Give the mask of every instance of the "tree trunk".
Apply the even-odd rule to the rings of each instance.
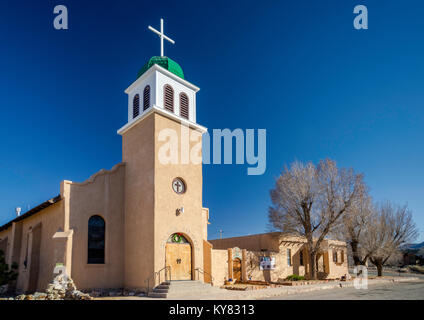
[[[310,279],[315,280],[317,279],[316,266],[315,267],[316,261],[316,253],[312,252],[310,252],[309,257],[309,275]]]
[[[356,266],[360,265],[364,265],[366,263],[363,263],[363,262],[357,255],[353,254],[354,265]]]
[[[359,265],[365,266],[366,264],[366,259],[360,260],[362,259],[358,258],[357,259],[356,261],[354,256],[354,265],[357,266],[361,266]]]
[[[381,259],[374,259],[370,258],[370,261],[375,265],[377,269],[377,273],[378,277],[381,277],[383,273],[383,260]]]
[[[354,263],[355,266],[364,265],[366,265],[367,257],[362,258],[359,252],[358,245],[359,247],[359,242],[354,240],[350,242],[350,244],[352,251],[352,256]]]
[[[381,277],[383,273],[383,267],[382,263],[378,262],[377,263],[376,265],[377,269],[378,277]]]
[[[357,265],[361,265],[361,260],[358,253],[358,242],[356,241],[351,241],[350,244],[352,251],[352,256],[354,261],[354,265],[357,266]]]

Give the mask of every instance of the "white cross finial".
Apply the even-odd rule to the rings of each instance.
[[[175,44],[175,41],[171,39],[164,34],[163,19],[160,20],[161,24],[161,28],[160,32],[153,28],[154,27],[149,26],[148,28],[159,36],[161,40],[161,57],[165,56],[164,55],[164,39],[165,39],[173,44]]]

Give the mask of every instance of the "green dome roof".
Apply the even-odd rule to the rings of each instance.
[[[183,79],[184,79],[184,74],[182,69],[178,63],[167,57],[153,56],[155,57],[150,58],[148,62],[144,65],[140,71],[138,72],[137,79],[145,73],[149,68],[155,64],[156,64],[162,67]]]

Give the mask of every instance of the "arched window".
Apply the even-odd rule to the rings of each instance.
[[[185,93],[181,93],[180,96],[180,116],[187,119],[189,118],[189,101],[188,97]]]
[[[139,115],[139,111],[140,99],[139,94],[136,94],[133,99],[133,119],[137,117]]]
[[[89,218],[88,225],[88,264],[105,264],[105,222],[103,218],[97,215],[95,215]]]
[[[173,88],[169,85],[168,84],[164,86],[164,108],[169,111],[174,112],[174,92]]]
[[[149,108],[150,104],[150,86],[148,85],[144,88],[143,95],[143,111],[147,110]]]

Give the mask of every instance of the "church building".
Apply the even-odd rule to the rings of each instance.
[[[5,254],[7,264],[17,263],[19,267],[16,290],[26,292],[43,291],[54,277],[58,267],[62,267],[74,281],[78,289],[85,290],[96,288],[123,288],[146,291],[165,280],[198,280],[219,285],[234,277],[234,270],[239,270],[239,280],[247,280],[247,264],[252,268],[260,265],[247,257],[257,251],[259,255],[266,255],[260,246],[252,246],[252,239],[239,240],[215,241],[216,248],[208,241],[207,228],[209,221],[209,210],[203,207],[202,194],[202,163],[173,163],[165,164],[161,161],[159,150],[163,143],[159,138],[162,130],[174,130],[181,141],[183,128],[190,134],[189,149],[198,145],[207,129],[198,123],[196,117],[196,95],[200,88],[186,80],[181,65],[163,55],[163,39],[170,40],[164,34],[151,28],[161,37],[162,55],[152,57],[140,70],[135,80],[125,91],[128,96],[128,122],[117,131],[122,137],[122,162],[117,164],[110,170],[101,170],[83,182],[61,181],[59,194],[0,227],[0,248]],[[337,243],[340,252],[346,253],[345,244]],[[178,155],[182,154],[184,143],[178,143]],[[343,254],[343,273],[347,270],[346,260]],[[250,244],[243,248],[243,241]]]

